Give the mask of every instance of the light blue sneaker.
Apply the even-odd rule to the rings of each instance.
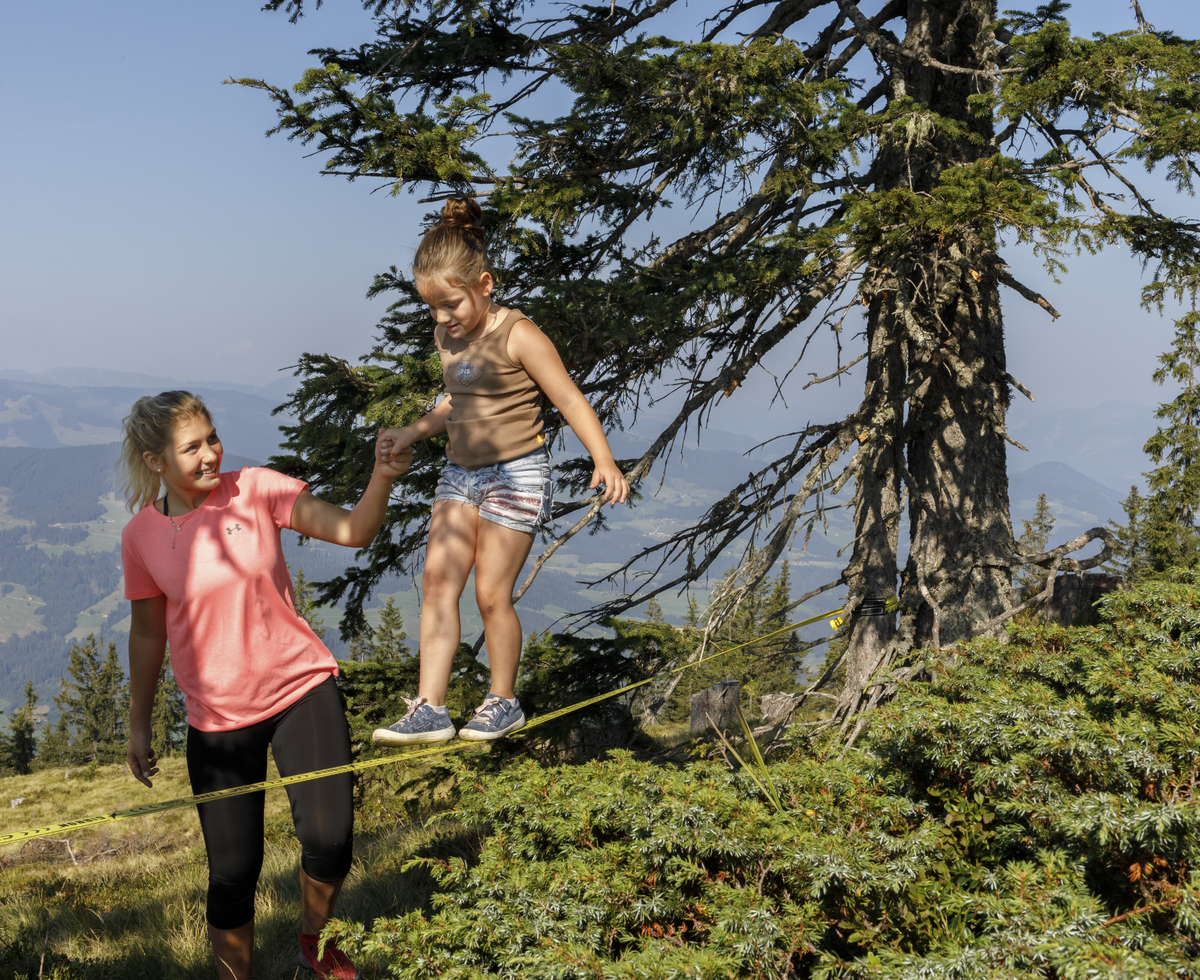
[[[471,740],[495,740],[524,726],[526,721],[518,701],[514,698],[511,707],[505,699],[489,694],[481,706],[476,709],[473,718],[458,734],[460,738]]]
[[[402,745],[426,742],[435,742],[451,739],[456,735],[456,731],[447,714],[434,709],[422,695],[414,699],[404,699],[409,708],[403,717],[391,726],[374,730],[372,741],[378,744],[389,745]]]

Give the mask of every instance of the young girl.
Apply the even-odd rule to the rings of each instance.
[[[269,746],[282,775],[299,774],[351,762],[348,728],[335,682],[337,663],[293,607],[292,587],[281,549],[280,528],[292,528],[305,535],[356,548],[366,547],[382,526],[393,480],[407,470],[412,454],[394,449],[384,461],[378,449],[370,484],[351,512],[314,498],[303,482],[261,467],[221,473],[222,446],[206,406],[189,392],[172,391],[137,401],[126,419],[122,460],[130,509],[137,512],[121,534],[126,595],[133,607],[130,634],[130,736],[127,760],[134,777],[149,787],[157,768],[149,737],[155,692],[168,641],[176,679],[186,698],[188,721],[186,756],[193,793],[201,794],[265,780]],[[206,919],[220,979],[250,980],[254,930],[254,893],[263,858],[263,792],[198,804],[209,864]],[[287,788],[297,836],[302,846],[300,965],[322,977],[351,980],[360,974],[334,943],[318,958],[318,936],[330,916],[351,862],[353,814],[351,777],[347,774],[301,783]]]
[[[392,726],[374,731],[374,741],[386,744],[438,741],[455,737],[479,740],[496,739],[526,723],[513,689],[523,633],[511,599],[516,580],[530,552],[537,527],[549,517],[553,486],[540,408],[543,395],[557,407],[595,462],[590,488],[604,484],[605,501],[625,502],[630,489],[614,458],[595,412],[569,377],[552,342],[521,312],[495,304],[493,271],[485,249],[480,206],[473,200],[453,199],[444,205],[441,221],[424,235],[412,267],[416,287],[436,323],[434,337],[442,361],[446,398],[412,426],[380,432],[381,457],[386,460],[422,439],[444,431],[449,435],[448,459],[435,492],[423,577],[419,689],[406,714]],[[477,605],[483,619],[491,676],[490,693],[461,732],[456,732],[444,703],[454,656],[461,640],[459,601],[473,567]]]

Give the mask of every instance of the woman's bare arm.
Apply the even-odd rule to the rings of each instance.
[[[151,721],[158,680],[164,658],[167,643],[165,594],[146,599],[131,600],[132,616],[129,637],[129,688],[130,692],[129,743],[127,751],[127,762],[134,777],[147,786],[152,786],[150,779],[157,771],[151,740]]]
[[[351,511],[321,500],[306,490],[297,497],[291,515],[291,528],[304,535],[324,541],[349,547],[362,548],[370,544],[382,526],[390,498],[392,481],[409,469],[412,458],[412,449],[407,448],[392,452],[386,460],[383,456],[382,440],[378,440],[375,447],[375,464],[369,484],[359,501]]]

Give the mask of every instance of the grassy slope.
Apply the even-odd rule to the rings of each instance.
[[[195,810],[190,808],[115,823],[70,835],[77,866],[58,837],[0,848],[0,976],[38,976],[38,960],[44,945],[47,951],[46,977],[57,966],[63,978],[97,977],[208,980],[213,975],[204,922],[206,867]],[[122,766],[101,767],[92,781],[77,776],[66,782],[62,769],[0,779],[0,832],[9,832],[190,794],[183,758],[166,759],[152,791],[139,786]],[[378,914],[402,914],[426,905],[431,885],[423,869],[404,873],[400,866],[421,849],[452,839],[457,830],[448,824],[430,830],[391,826],[358,828],[355,861],[338,909],[348,917],[367,920]],[[296,975],[296,935],[299,929],[298,850],[284,792],[276,789],[267,795],[267,849],[257,897],[256,976],[264,980]],[[14,810],[7,802],[22,795],[27,800]]]

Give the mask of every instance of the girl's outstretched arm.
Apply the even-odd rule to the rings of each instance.
[[[336,544],[363,549],[369,545],[378,532],[386,515],[393,480],[407,471],[412,459],[412,449],[407,448],[391,453],[388,459],[384,459],[381,439],[376,441],[375,464],[369,484],[363,495],[353,509],[349,511],[317,498],[307,490],[301,492],[294,503],[291,518],[291,528],[306,536]]]
[[[408,449],[418,441],[446,431],[452,408],[450,397],[445,397],[430,411],[411,426],[383,429],[379,430],[379,444],[382,450],[382,458],[388,462],[394,455]]]
[[[627,501],[630,487],[616,463],[597,415],[568,374],[554,345],[530,320],[520,320],[513,326],[508,343],[508,355],[521,364],[532,379],[561,413],[593,459],[594,471],[589,488],[594,489],[603,483],[605,487],[605,501],[614,505]]]

